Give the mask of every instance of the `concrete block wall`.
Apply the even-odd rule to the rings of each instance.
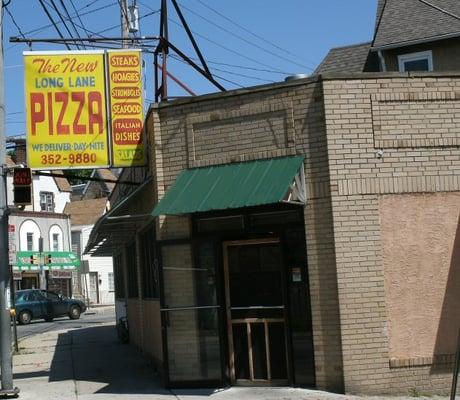
[[[343,378],[337,286],[335,264],[327,148],[325,131],[322,84],[314,79],[300,82],[286,83],[275,86],[257,88],[250,92],[237,92],[205,96],[162,104],[151,112],[154,123],[154,137],[150,138],[154,152],[152,156],[158,199],[161,199],[183,169],[197,167],[300,154],[305,155],[305,171],[308,188],[308,205],[305,210],[308,262],[313,322],[317,388],[335,391],[343,391]],[[159,217],[156,234],[162,239],[187,238],[190,234],[190,217],[168,217]]]
[[[345,392],[374,394],[389,393],[407,393],[414,390],[420,393],[447,393],[450,388],[451,374],[450,364],[436,365],[427,361],[429,357],[392,360],[389,347],[389,326],[388,291],[385,285],[385,271],[382,251],[380,196],[412,196],[439,192],[458,193],[460,189],[460,150],[459,143],[460,121],[458,117],[460,78],[453,76],[412,74],[412,76],[378,75],[357,78],[326,78],[323,84],[333,216],[345,388]],[[436,360],[444,363],[450,359],[447,355]],[[423,306],[421,302],[420,311],[422,318]],[[450,323],[458,324],[455,318]]]

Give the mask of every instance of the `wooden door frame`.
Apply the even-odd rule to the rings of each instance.
[[[231,384],[235,384],[236,380],[235,371],[235,357],[234,353],[233,330],[231,314],[230,293],[229,268],[228,255],[228,248],[232,246],[244,246],[264,244],[279,244],[282,251],[281,241],[279,237],[273,237],[271,238],[266,238],[242,240],[226,241],[222,242],[223,254],[223,263],[225,299],[225,303],[227,326],[227,330],[229,358],[230,380]],[[285,333],[285,348],[286,354],[288,381],[290,376],[289,360],[287,345],[287,333]],[[285,314],[283,321],[286,327],[287,325],[286,316]],[[251,349],[247,349],[250,353],[248,356],[251,361]],[[266,381],[262,380],[262,381],[253,380],[253,382],[261,383]],[[250,360],[250,371],[252,368],[252,364]],[[267,371],[270,367],[267,363]],[[250,335],[250,329],[247,334]]]

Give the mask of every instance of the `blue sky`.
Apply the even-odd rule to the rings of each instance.
[[[220,83],[228,89],[269,83],[283,80],[288,73],[311,73],[332,47],[364,42],[372,39],[377,0],[288,0],[283,2],[272,0],[178,0],[183,12],[210,67]],[[10,36],[20,36],[18,29],[6,11],[4,16],[5,64],[5,87],[7,118],[7,135],[25,134],[23,62],[21,53],[29,48],[26,44],[12,44],[8,42]],[[73,19],[83,37],[85,32],[78,26],[84,26],[88,32],[102,32],[107,36],[120,36],[120,14],[118,0],[62,0],[72,17],[75,13],[74,8],[79,11],[81,22],[75,15]],[[38,0],[11,0],[8,10],[26,38],[55,38],[59,35],[53,27],[47,27],[50,23]],[[213,92],[217,90],[183,62],[170,57],[169,67],[171,72],[198,94]],[[142,36],[158,35],[160,0],[136,0],[141,16],[140,27]],[[178,18],[171,5],[169,11],[170,41],[191,57],[196,57],[184,31],[178,25]],[[147,103],[153,99],[152,56],[145,54],[146,68],[145,80]],[[33,44],[32,50],[66,50],[63,45]],[[187,95],[172,82],[169,95],[174,96]],[[56,22],[59,18],[51,6],[50,0],[43,0]],[[65,37],[70,37],[61,22],[58,26]],[[55,0],[55,4],[64,12],[60,0]]]

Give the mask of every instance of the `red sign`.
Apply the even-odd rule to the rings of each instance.
[[[23,186],[28,186],[32,184],[31,168],[14,168],[13,171],[13,183],[14,185]]]

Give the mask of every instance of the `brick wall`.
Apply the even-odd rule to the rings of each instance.
[[[172,185],[178,173],[186,168],[298,154],[306,155],[305,170],[308,189],[308,204],[305,210],[306,232],[313,324],[317,387],[337,391],[343,390],[340,330],[332,223],[332,211],[330,198],[327,147],[325,132],[322,87],[320,82],[310,80],[255,90],[248,94],[233,93],[213,95],[161,105],[151,113],[151,120],[155,127],[152,158],[158,189],[158,199],[162,198],[167,189]],[[162,239],[187,238],[190,234],[190,221],[188,217],[168,217],[159,217],[157,236]]]
[[[156,199],[161,199],[180,171],[187,168],[298,154],[305,155],[305,173],[308,190],[308,201],[304,211],[312,310],[317,388],[330,390],[369,393],[406,393],[412,390],[442,393],[448,390],[451,377],[447,372],[449,357],[424,357],[415,362],[414,358],[394,359],[390,356],[388,293],[385,283],[385,250],[381,235],[382,195],[411,196],[417,193],[460,192],[460,178],[459,119],[455,116],[460,103],[459,93],[460,81],[458,77],[414,74],[407,76],[374,74],[346,79],[306,80],[257,88],[248,91],[211,95],[163,104],[150,113],[150,122],[155,134],[150,139],[152,169],[155,175]],[[157,237],[163,239],[186,238],[190,236],[190,217],[160,217],[157,222]]]
[[[388,292],[385,282],[384,255],[382,251],[381,222],[381,196],[390,194],[394,195],[411,196],[415,193],[460,192],[460,159],[459,136],[460,121],[456,115],[458,104],[457,96],[460,86],[460,79],[452,77],[414,75],[409,78],[392,76],[364,79],[333,79],[324,81],[324,95],[335,242],[345,388],[346,392],[385,393],[406,393],[410,391],[446,393],[450,387],[451,376],[448,365],[441,366],[433,365],[426,359],[416,363],[411,358],[390,362],[388,316],[391,309],[387,309]],[[416,289],[429,278],[421,276],[411,283]],[[423,319],[423,296],[420,300],[419,317]],[[430,229],[427,224],[419,229]]]

